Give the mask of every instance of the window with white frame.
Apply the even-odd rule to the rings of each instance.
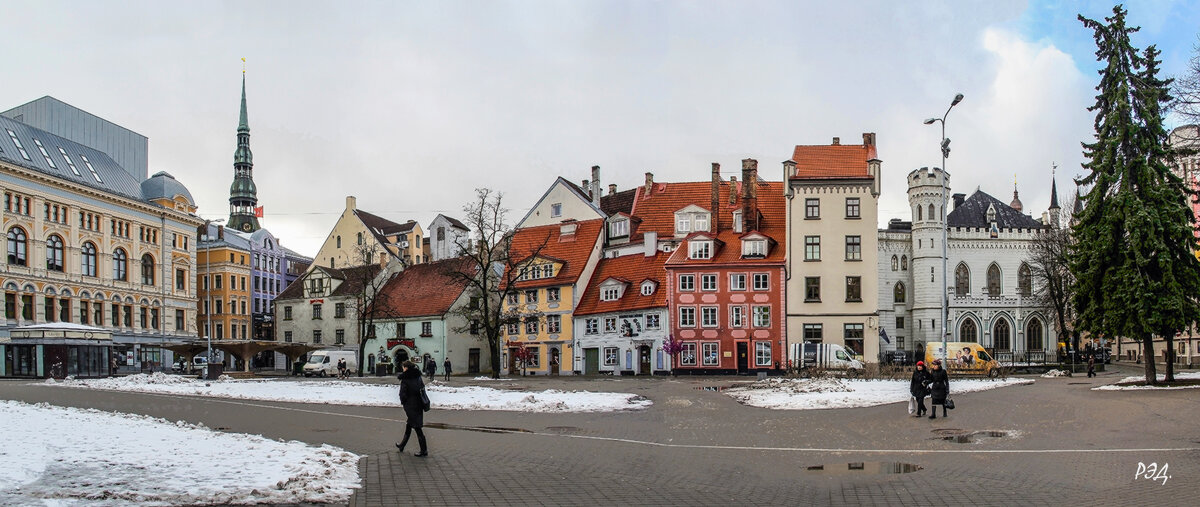
[[[717,274],[702,274],[701,277],[701,290],[706,291],[716,291],[718,287],[717,286]]]
[[[690,342],[688,343],[683,343],[679,354],[680,364],[683,366],[696,366],[697,362],[696,347],[695,343]]]
[[[524,295],[526,304],[537,304],[538,300],[538,292],[535,288],[530,290],[525,290]]]
[[[710,259],[712,255],[712,241],[700,240],[698,241],[694,240],[689,242],[689,258],[694,259]]]
[[[768,342],[755,342],[755,366],[771,366],[771,344]]]
[[[757,273],[753,275],[753,290],[769,290],[769,274],[763,273]]]
[[[606,301],[614,301],[620,298],[621,294],[620,286],[610,286],[608,287],[604,287],[601,292],[601,300]]]
[[[609,237],[614,238],[624,237],[629,235],[629,223],[628,219],[621,219],[613,221],[609,225]]]
[[[605,317],[604,320],[604,331],[607,333],[613,333],[617,331],[617,317]]]
[[[707,231],[709,227],[708,223],[709,219],[708,215],[703,213],[694,213],[693,216],[693,231]]]
[[[691,217],[687,214],[676,214],[676,234],[686,234],[692,232]]]
[[[754,327],[769,327],[771,322],[770,319],[770,306],[753,306],[753,323]]]
[[[680,327],[695,327],[696,311],[696,307],[679,307],[679,323]]]
[[[616,366],[618,363],[618,355],[619,349],[616,347],[606,347],[603,349],[604,361],[604,366]]]
[[[691,274],[685,274],[679,276],[679,291],[691,291],[695,290],[695,275]]]
[[[702,327],[718,327],[718,308],[714,306],[701,307],[701,323]]]
[[[656,288],[656,284],[652,281],[647,280],[642,283],[640,289],[641,295],[646,296],[652,295]]]
[[[766,240],[747,240],[742,242],[743,249],[742,253],[743,257],[765,257],[766,253]]]
[[[506,295],[507,305],[514,306],[519,304],[519,297],[517,293],[513,292]]]
[[[589,318],[585,320],[585,334],[593,335],[598,333],[598,327],[599,323],[597,318]]]
[[[559,302],[561,297],[559,288],[549,288],[546,290],[547,298],[547,302]]]
[[[741,291],[746,289],[746,274],[730,274],[730,290],[736,290]]]
[[[562,203],[552,203],[551,206],[551,217],[560,217],[562,214]]]
[[[729,324],[731,328],[740,328],[745,327],[745,307],[743,306],[734,305],[730,307],[730,322]]]
[[[525,334],[534,335],[538,333],[538,322],[537,318],[527,318],[525,321]]]
[[[547,332],[551,334],[556,334],[561,332],[561,315],[549,315],[546,317],[547,321]]]
[[[708,366],[717,366],[719,363],[719,343],[715,342],[706,342],[701,344],[702,346],[702,355],[703,365]]]
[[[660,329],[661,325],[660,320],[660,314],[656,312],[652,313],[648,313],[645,315],[646,327],[647,330],[655,330]]]
[[[526,362],[526,366],[533,368],[540,368],[540,347],[532,346],[527,348],[530,352],[528,360]]]

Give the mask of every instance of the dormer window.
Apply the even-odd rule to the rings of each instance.
[[[700,240],[698,241],[693,241],[689,242],[689,258],[694,259],[710,259],[712,256],[712,241],[704,240]]]
[[[710,214],[707,210],[695,205],[690,205],[675,212],[676,227],[675,232],[677,236],[685,236],[690,233],[695,232],[709,231]]]
[[[693,231],[706,231],[709,229],[708,222],[708,214],[703,214],[698,213],[693,215]]]
[[[676,216],[676,234],[686,234],[691,232],[691,219],[690,215],[685,214],[681,214]]]
[[[740,234],[743,230],[743,215],[741,209],[732,212],[732,217],[733,231]]]
[[[551,263],[544,263],[546,264],[522,266],[518,280],[534,280],[554,277],[554,265]]]
[[[653,294],[656,290],[656,286],[655,282],[649,280],[645,280],[641,285],[640,290],[641,295],[645,296],[649,296]]]
[[[573,223],[565,224],[560,226],[560,235],[564,236],[573,235],[576,233],[577,228],[577,224]]]
[[[742,256],[747,258],[752,257],[757,257],[761,258],[766,256],[766,241],[761,239],[754,239],[752,240],[746,240],[742,242]]]
[[[987,222],[996,222],[996,210],[994,205],[989,205],[987,212]]]
[[[609,223],[609,237],[614,238],[625,237],[629,235],[629,219],[619,219]]]
[[[613,301],[618,300],[621,296],[621,288],[618,286],[610,286],[602,289],[601,294],[601,300],[606,301]]]

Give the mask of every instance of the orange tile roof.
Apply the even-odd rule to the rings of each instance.
[[[477,269],[473,261],[465,256],[431,263],[417,264],[404,269],[385,284],[376,300],[376,304],[379,311],[376,318],[394,318],[445,315],[467,287],[467,281],[452,273],[475,273]]]
[[[861,145],[796,145],[792,159],[796,164],[796,171],[791,179],[872,179],[869,174],[867,161],[877,158],[875,146]]]
[[[563,222],[576,224],[577,228],[574,235],[564,236],[560,235],[560,227],[564,224],[556,224],[518,229],[514,233],[510,249],[510,256],[516,265],[525,261],[536,252],[536,257],[545,257],[562,262],[563,266],[553,278],[519,281],[514,284],[515,288],[528,288],[574,284],[582,273],[604,227],[604,219],[595,219],[579,222]]]
[[[711,211],[711,180],[702,182],[655,183],[652,191],[648,195],[643,187],[639,187],[634,206],[632,215],[641,221],[637,225],[636,238],[631,238],[631,241],[639,240],[645,232],[652,231],[656,232],[660,240],[674,237],[675,228],[674,213],[692,204]],[[742,182],[731,182],[722,180],[720,184],[718,202],[720,227],[727,228],[731,225],[733,211],[741,208],[740,196],[732,205],[729,201],[729,194],[732,190],[737,197],[741,192]],[[781,184],[759,180],[758,194],[760,199],[767,194],[782,194]]]
[[[601,259],[574,313],[578,315],[585,315],[662,307],[666,307],[666,279],[664,263],[671,254],[659,251],[653,258],[635,254]],[[611,278],[621,279],[629,284],[621,298],[615,301],[600,301],[599,285]],[[655,292],[647,297],[640,293],[641,282],[648,279],[653,280],[657,285]]]
[[[715,238],[719,243],[715,243],[716,251],[711,259],[701,260],[689,259],[687,242],[682,243],[666,262],[667,267],[679,267],[696,265],[763,264],[784,264],[786,256],[784,242],[786,238],[786,201],[778,182],[760,182],[757,200],[759,211],[762,217],[757,230],[744,229],[741,233],[735,232],[731,229],[728,217],[722,222],[716,235],[707,232],[695,233],[688,238],[702,235]],[[750,232],[757,232],[768,238],[768,251],[765,258],[741,258],[741,238]]]

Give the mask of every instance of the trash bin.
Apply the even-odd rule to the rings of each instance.
[[[388,375],[388,364],[378,363],[376,366],[376,376],[384,376]]]
[[[223,373],[224,364],[219,363],[208,363],[206,366],[206,372],[204,376],[204,380],[217,380]]]
[[[303,374],[304,361],[295,361],[293,364],[293,369],[292,374],[298,376]]]

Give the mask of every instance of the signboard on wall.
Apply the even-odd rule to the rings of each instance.
[[[388,349],[394,348],[397,346],[403,346],[407,347],[411,349],[415,348],[415,341],[412,339],[403,338],[405,339],[388,339],[386,343]]]

